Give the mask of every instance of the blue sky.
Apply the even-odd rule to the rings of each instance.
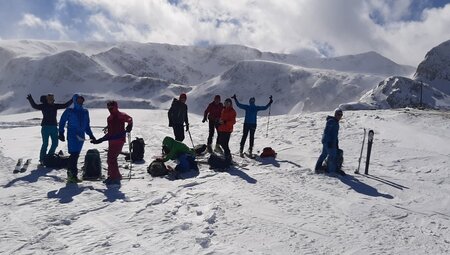
[[[304,54],[306,56],[334,56],[359,53],[374,50],[400,63],[416,65],[421,61],[428,50],[440,43],[450,39],[450,0],[299,0],[242,0],[238,1],[220,0],[197,1],[193,0],[0,0],[0,39],[34,39],[88,41],[92,40],[153,42],[188,45],[235,44],[241,44],[267,51]]]

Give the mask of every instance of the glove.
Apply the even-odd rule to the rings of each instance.
[[[96,139],[94,135],[89,136],[90,138],[90,140],[94,140],[95,142]]]
[[[208,118],[203,118],[202,123],[205,123],[207,119]]]
[[[186,124],[186,132],[189,131],[189,124]]]
[[[65,138],[64,134],[59,134],[58,139],[63,142],[65,141]]]
[[[125,129],[127,133],[130,133],[132,129],[133,125],[132,123],[129,123],[126,127]]]
[[[235,94],[230,98],[236,99],[236,94]]]
[[[28,94],[26,98],[29,100],[33,99],[32,98],[32,95],[30,94]]]
[[[105,140],[101,139],[96,140],[98,139],[93,139],[89,142],[93,144],[99,144],[103,142]]]
[[[269,104],[272,104],[273,102],[272,96],[269,97],[270,101],[269,99]]]

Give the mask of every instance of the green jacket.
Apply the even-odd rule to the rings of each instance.
[[[165,146],[169,149],[169,153],[164,157],[163,161],[165,162],[169,160],[173,160],[177,159],[179,155],[184,153],[188,153],[194,156],[195,156],[195,152],[193,151],[187,146],[184,143],[177,141],[170,137],[165,137],[163,140],[163,146]]]

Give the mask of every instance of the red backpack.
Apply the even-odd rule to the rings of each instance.
[[[277,154],[271,147],[265,147],[260,155],[261,158],[270,157],[271,157],[275,158]]]

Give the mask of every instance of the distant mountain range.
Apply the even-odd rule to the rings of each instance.
[[[208,47],[180,46],[164,44],[127,42],[116,43],[100,42],[69,42],[22,40],[18,41],[0,41],[0,112],[4,114],[31,110],[24,98],[30,92],[37,100],[41,94],[54,93],[58,101],[66,101],[74,92],[86,95],[87,107],[104,107],[104,102],[109,99],[117,99],[124,108],[166,108],[170,105],[172,98],[183,92],[188,93],[188,105],[191,112],[201,113],[214,94],[220,94],[225,98],[237,93],[239,99],[246,103],[249,97],[255,96],[258,104],[265,104],[270,94],[274,96],[273,114],[280,114],[333,109],[340,104],[358,100],[378,83],[390,76],[412,76],[415,68],[397,64],[375,52],[331,58],[306,58],[298,55],[270,53],[239,45],[221,45]],[[419,66],[414,78],[423,77]],[[434,66],[423,65],[422,70],[434,69]]]

